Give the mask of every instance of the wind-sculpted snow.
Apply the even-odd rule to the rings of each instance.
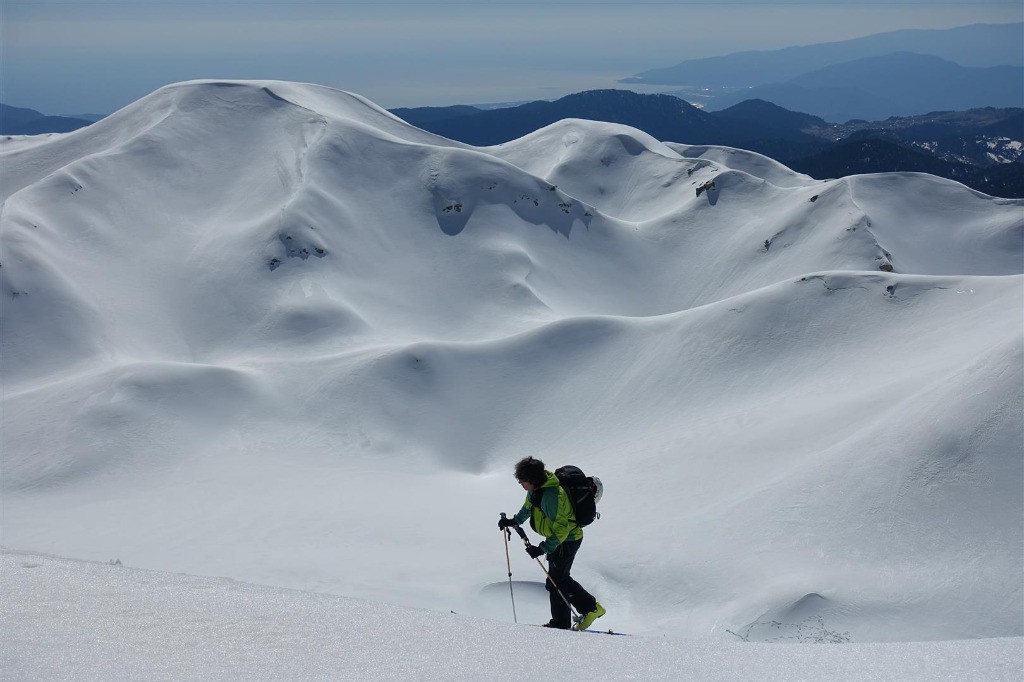
[[[965,192],[959,183],[911,173],[890,173],[856,176],[848,179],[852,200],[863,209],[868,219],[867,226],[884,247],[896,255],[892,261],[898,271],[934,275],[960,273],[999,275],[1020,273],[1024,264],[1020,249],[1024,238],[1024,204],[1019,200],[993,198],[975,191]],[[992,213],[980,207],[993,207]]]
[[[736,170],[740,170],[765,180],[779,187],[803,187],[822,184],[809,176],[795,172],[777,161],[758,153],[730,147],[706,145],[689,145],[674,143],[666,143],[668,147],[683,157],[702,160]]]
[[[454,614],[430,612],[304,591],[278,589],[217,578],[203,578],[5,551],[0,557],[0,593],[6,606],[0,614],[0,663],[6,676],[18,679],[86,678],[235,680],[243,678],[398,680],[519,680],[525,657],[559,679],[573,679],[583,674],[611,679],[673,680],[678,679],[731,680],[755,676],[760,680],[822,679],[837,680],[890,679],[908,680],[981,679],[991,682],[1019,680],[1022,658],[1020,638],[814,647],[787,647],[721,642],[706,638],[689,641],[634,637],[628,638],[551,631]]]
[[[616,124],[570,119],[566,119],[520,139],[488,149],[491,153],[549,182],[581,200],[598,207],[607,214],[628,221],[644,221],[678,210],[680,197],[687,187],[693,163],[684,160],[666,146],[640,131]]]
[[[498,147],[474,149],[415,129],[358,96],[316,86],[274,82],[196,82],[169,86],[88,128],[33,143],[0,143],[4,195],[0,218],[0,365],[4,380],[2,484],[5,546],[94,559],[121,557],[135,566],[232,578],[508,619],[507,591],[488,589],[507,575],[496,516],[523,503],[510,467],[526,454],[598,474],[608,489],[578,561],[579,578],[609,607],[608,628],[751,640],[856,641],[1022,635],[1022,314],[1024,202],[991,198],[934,176],[894,173],[817,182],[742,150],[663,143],[625,126],[569,119]],[[517,580],[537,580],[538,567],[519,551],[512,558]]]

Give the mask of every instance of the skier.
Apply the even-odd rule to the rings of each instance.
[[[502,530],[509,526],[520,525],[529,517],[531,528],[547,538],[537,545],[528,545],[526,551],[534,559],[546,554],[549,578],[545,584],[549,596],[551,620],[543,626],[568,630],[571,626],[571,604],[583,617],[575,627],[579,630],[585,630],[598,618],[606,613],[605,608],[570,575],[572,564],[582,542],[583,531],[576,521],[569,498],[552,472],[545,470],[543,461],[527,456],[515,465],[515,476],[527,494],[523,507],[511,518],[502,518],[497,526]]]

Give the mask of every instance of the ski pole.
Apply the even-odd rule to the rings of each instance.
[[[517,625],[517,617],[514,598],[514,594],[512,582],[512,574],[510,562],[509,547],[509,540],[511,536],[511,531],[506,527],[503,534],[504,536],[505,549],[508,573],[510,592],[514,617],[514,621]],[[506,514],[502,512],[501,517],[502,519],[506,519]]]
[[[552,578],[550,574],[538,557],[535,559],[549,581],[559,595],[569,608],[572,615],[572,619],[578,623],[582,621],[583,616],[578,613]],[[520,526],[515,526],[517,532],[523,541],[526,547],[532,546],[523,530]]]

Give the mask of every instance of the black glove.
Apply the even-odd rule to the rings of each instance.
[[[545,553],[543,549],[538,546],[530,545],[526,545],[526,551],[531,557],[536,559]]]
[[[498,521],[498,526],[499,530],[503,530],[508,527],[513,527],[518,525],[514,518],[509,518],[503,517]]]

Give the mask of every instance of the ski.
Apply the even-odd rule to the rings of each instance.
[[[633,636],[629,633],[616,632],[610,629],[606,630],[594,630],[596,629],[577,630],[571,628],[563,631],[576,632],[583,632],[593,634],[597,634],[617,636]],[[547,628],[543,625],[533,624],[525,624],[530,626],[555,630],[560,632],[560,629],[554,628]]]

